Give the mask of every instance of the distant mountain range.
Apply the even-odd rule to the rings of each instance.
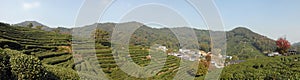
[[[41,29],[45,31],[53,31],[57,30],[61,33],[68,33],[68,35],[71,31],[71,29],[62,27],[55,28],[51,28],[48,26],[43,24],[36,21],[26,21],[19,23],[13,25],[17,26],[20,26],[25,27],[29,25],[31,22],[33,24],[33,28],[36,28],[38,26],[42,26],[42,28]]]
[[[42,26],[42,28],[40,29],[47,31],[52,31],[53,29],[47,26],[36,21],[26,21],[19,23],[13,25],[19,26],[21,26],[25,27],[29,25],[31,22],[33,26],[33,28],[36,28],[38,26]]]
[[[258,57],[263,56],[267,53],[273,52],[276,48],[275,40],[273,40],[267,37],[254,32],[249,29],[241,27],[239,27],[227,32],[226,31],[227,41],[227,55],[236,55],[243,59],[254,57]],[[80,31],[80,35],[86,34],[90,34],[89,33],[85,33],[83,32],[88,32],[93,30],[96,26],[99,29],[105,30],[111,34],[116,25],[129,25],[137,24],[135,25],[140,25],[142,26],[138,29],[136,31],[131,37],[130,43],[133,45],[144,45],[148,46],[154,44],[161,44],[171,48],[178,48],[179,44],[177,38],[172,32],[170,29],[166,28],[160,28],[160,29],[148,27],[147,25],[143,25],[142,23],[134,22],[130,22],[126,23],[97,23],[79,28],[75,29]],[[197,37],[199,46],[201,50],[208,51],[210,51],[210,43],[211,45],[210,39],[209,30],[204,30],[185,27],[181,27],[177,28],[170,28],[173,30],[178,30],[182,32],[184,32],[190,29],[194,30],[195,33]],[[196,43],[190,43],[193,44],[198,44]],[[83,36],[87,36],[89,35],[85,35]]]
[[[161,44],[166,46],[170,48],[179,48],[180,43],[179,45],[177,38],[172,32],[169,28],[152,28],[148,26],[138,22],[116,23],[97,23],[77,28],[70,29],[61,27],[57,28],[50,28],[47,26],[42,24],[35,21],[27,21],[14,25],[22,26],[26,26],[30,23],[31,23],[35,26],[44,26],[42,30],[49,31],[59,30],[62,33],[66,33],[70,34],[73,29],[75,31],[82,36],[90,36],[92,30],[93,32],[96,27],[99,29],[106,31],[111,34],[116,25],[138,25],[142,26],[131,36],[130,44],[135,45],[140,45],[149,46],[153,44]],[[263,56],[264,54],[262,53],[269,53],[275,50],[276,48],[275,40],[273,40],[267,37],[260,34],[254,32],[249,29],[243,27],[239,27],[230,31],[226,31],[227,43],[227,55],[236,55],[240,57],[241,58],[246,58]],[[204,30],[185,27],[180,27],[176,28],[172,28],[172,30],[179,30],[183,32],[189,29],[195,30],[194,31],[197,37],[199,46],[200,47],[199,49],[206,51],[210,51],[210,43],[211,45],[210,39],[209,30]],[[195,44],[197,43],[193,43],[191,44]]]

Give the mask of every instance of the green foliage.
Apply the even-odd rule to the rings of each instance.
[[[42,30],[43,26],[36,26],[36,29],[41,30]]]
[[[48,65],[44,65],[47,71],[53,74],[54,76],[55,77],[56,77],[60,80],[79,80],[79,76],[78,76],[77,72],[69,68],[60,67],[58,66]]]
[[[31,23],[30,22],[27,26],[27,27],[32,28],[33,28],[33,24]]]
[[[199,60],[199,64],[197,70],[198,68],[196,75],[196,77],[202,76],[206,75],[208,71],[208,67],[205,66],[206,63],[204,62],[200,62]]]
[[[226,32],[227,42],[227,50],[226,50],[228,55],[235,55],[239,57],[241,59],[245,59],[264,56],[263,52],[264,53],[267,53],[275,51],[276,47],[276,45],[275,41],[266,37],[256,33],[246,28],[239,27],[230,31]],[[161,28],[159,29],[155,28],[151,28],[145,25],[143,25],[135,31],[132,35],[130,39],[130,45],[140,45],[144,47],[148,47],[154,44],[160,44],[166,46],[170,49],[179,49],[180,45],[176,35],[171,31],[173,30],[178,30],[183,32],[189,28],[184,27],[178,28],[172,28],[172,30],[171,30],[167,28]],[[193,29],[195,32],[198,42],[199,43],[190,43],[193,44],[198,44],[200,50],[206,51],[207,52],[211,51],[211,38],[208,30],[205,30]],[[116,24],[112,23],[107,23],[103,24],[97,24],[98,28],[102,30],[106,31],[111,34],[114,31],[112,31]],[[186,40],[190,40],[192,38],[185,38]],[[120,36],[122,35],[121,33]]]
[[[53,32],[48,32],[26,27],[18,27],[6,25],[0,27],[0,38],[15,42],[25,47],[24,53],[25,52],[35,56],[42,60],[44,67],[39,65],[41,62],[26,55],[28,57],[23,56],[25,60],[19,60],[11,57],[11,62],[14,59],[14,66],[17,62],[24,66],[22,63],[30,64],[28,66],[34,67],[34,64],[38,64],[39,69],[29,69],[32,70],[36,70],[37,72],[25,74],[27,75],[38,74],[43,72],[49,74],[43,78],[58,79],[79,79],[77,73],[72,69],[74,65],[79,65],[80,69],[85,70],[85,69],[90,70],[91,65],[80,62],[73,64],[72,58],[69,53],[57,52],[56,48],[59,46],[70,46],[71,35],[65,34],[61,34]],[[295,57],[291,58],[288,57],[284,58],[279,57],[274,59],[270,58],[254,60],[250,60],[244,63],[239,64],[226,67],[221,79],[297,79],[299,76],[298,62],[293,61]],[[151,60],[144,59],[148,54],[147,47],[148,47],[154,44],[161,44],[169,48],[176,49],[180,48],[177,38],[170,29],[164,28],[158,29],[142,26],[131,36],[130,43],[134,47],[130,47],[130,55],[135,63],[141,66],[146,66]],[[240,59],[247,59],[255,57],[264,58],[262,52],[274,51],[275,44],[273,40],[270,39],[243,28],[238,28],[227,33],[228,44],[227,51],[228,55],[236,55]],[[133,79],[135,80],[141,78],[135,78],[127,74],[118,68],[111,53],[112,52],[109,46],[96,45],[96,50],[98,59],[100,66],[108,76],[115,80]],[[172,79],[176,74],[179,69],[180,58],[172,56],[168,56],[167,61],[161,71],[156,76],[148,78],[149,80],[153,79],[154,80],[164,79],[165,80]],[[211,41],[210,43],[209,31],[195,29],[196,37],[197,35],[200,50],[210,51]],[[108,24],[101,24],[100,29],[99,35],[105,34],[103,38],[98,38],[100,43],[109,41],[109,36],[114,27],[114,24],[110,23]],[[200,64],[197,75],[204,75],[206,69],[207,68]],[[6,52],[13,57],[23,53],[11,51]],[[24,69],[20,69],[19,67],[14,67],[15,70],[21,70],[25,73]],[[22,73],[14,71],[15,77]],[[200,76],[195,79],[203,79],[204,76]],[[6,71],[12,72],[12,70],[5,68]],[[89,54],[88,50],[81,50]],[[28,60],[35,61],[33,62],[28,62]],[[175,28],[179,30],[183,28]],[[142,45],[137,47],[137,45]]]
[[[16,78],[19,79],[42,79],[44,78],[46,74],[44,70],[44,66],[43,68],[42,64],[39,59],[33,56],[29,56],[20,54],[14,56],[10,59],[11,65],[12,70],[11,71],[15,76],[16,74]]]
[[[0,39],[0,47],[5,49],[6,48],[17,50],[23,49],[22,48],[21,44],[18,43],[18,42],[10,40],[2,39]]]
[[[239,60],[238,56],[234,55],[232,56],[232,60]]]
[[[245,62],[239,63],[241,64],[236,64],[228,66],[227,66],[223,69],[223,73],[221,74],[221,78],[222,80],[235,79],[240,79],[244,80],[251,79],[265,79],[269,80],[276,79],[280,80],[285,79],[298,80],[300,75],[299,73],[300,63],[300,55],[295,55],[297,56],[284,56],[270,57],[255,59],[250,59]]]
[[[3,49],[6,44],[8,48],[3,51],[11,57],[8,59],[2,60],[4,56],[2,58],[2,52],[0,57],[1,61],[0,62],[6,65],[0,65],[1,74],[1,79],[5,80],[12,79],[25,79],[34,80],[38,79],[38,80],[42,79],[51,80],[62,80],[71,79],[75,80],[79,79],[76,72],[72,69],[74,64],[71,53],[65,52],[57,52],[59,46],[70,46],[70,39],[71,39],[70,35],[44,31],[30,28],[26,27],[22,27],[5,25],[0,27],[0,45]],[[16,49],[22,51],[22,52],[11,50],[8,49],[15,49],[14,47],[18,47]],[[9,64],[5,64],[8,63],[4,60],[8,60]],[[52,64],[54,65],[48,65],[44,63]],[[2,74],[3,69],[6,72]],[[7,74],[10,76],[2,76]],[[3,66],[9,66],[7,67],[1,67]],[[21,53],[24,52],[25,54]],[[41,59],[42,61],[38,60]]]
[[[262,36],[249,30],[249,29],[239,27],[231,31],[227,32],[227,55],[235,55],[239,57],[239,59],[245,59],[258,57],[262,57],[265,55],[262,53],[267,52],[271,52],[275,51],[276,44],[275,41],[268,38],[264,36]]]
[[[11,71],[10,64],[9,59],[10,59],[9,55],[2,51],[4,50],[0,49],[0,79],[2,80],[6,80],[11,78],[10,74],[11,75],[10,69]]]
[[[0,26],[10,26],[10,24],[0,22]]]
[[[93,33],[92,37],[95,38],[95,42],[98,43],[108,42],[109,40],[109,33],[105,31],[100,29],[96,29]]]
[[[60,33],[60,29],[57,28],[53,30],[55,33]]]

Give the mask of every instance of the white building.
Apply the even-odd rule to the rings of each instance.
[[[272,56],[280,56],[282,55],[277,52],[272,52],[274,53],[270,53],[267,55],[271,57]]]
[[[186,52],[190,52],[192,50],[184,49],[179,49],[179,52],[186,53]]]
[[[159,46],[158,49],[163,51],[166,52],[168,50],[166,46]]]

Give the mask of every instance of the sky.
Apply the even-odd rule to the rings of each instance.
[[[300,42],[299,30],[300,20],[300,0],[215,0],[215,4],[218,9],[224,23],[224,27],[226,31],[233,29],[240,26],[248,28],[255,32],[276,40],[280,37],[286,36],[286,37],[291,43]],[[80,9],[83,4],[84,0],[2,0],[0,4],[0,22],[3,22],[13,24],[19,23],[25,21],[37,21],[43,24],[47,25],[51,27],[70,27],[74,26],[77,15]],[[177,17],[178,16],[182,18],[176,18],[168,17],[169,22],[173,22],[173,24],[167,24],[172,26],[177,27],[187,26],[202,29],[208,29],[205,25],[201,16],[197,12],[194,7],[187,2],[183,0],[115,0],[106,10],[99,22],[120,22],[124,21],[133,15],[138,15],[134,18],[148,18],[140,13],[144,11],[146,15],[153,14],[149,18],[157,16],[173,16]],[[148,7],[142,7],[149,5],[163,5],[156,9],[152,9]],[[164,25],[164,23],[157,22],[153,22],[157,25],[151,25],[153,27],[161,27],[156,24]],[[138,19],[135,21],[140,22],[149,24],[151,23]],[[174,11],[176,14],[171,15]],[[183,20],[177,20],[179,19],[185,19]],[[165,13],[169,13],[169,15]]]

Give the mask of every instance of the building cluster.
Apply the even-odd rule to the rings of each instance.
[[[186,60],[193,61],[199,60],[200,57],[203,57],[203,55],[200,55],[202,54],[198,51],[186,49],[179,49],[179,51],[177,52],[172,52],[167,54],[170,55],[178,57]]]
[[[170,55],[175,56],[180,58],[183,59],[191,61],[196,61],[201,59],[199,58],[205,58],[203,57],[207,55],[208,54],[204,51],[195,50],[187,49],[179,49],[178,52],[171,52],[166,54]],[[158,48],[156,49],[164,51],[165,52],[168,50],[166,46],[158,46]]]
[[[285,55],[283,56],[296,55],[297,53],[297,51],[295,50],[289,50],[287,53],[281,54],[278,52],[273,52],[266,55],[270,57],[276,56],[280,56]]]
[[[232,57],[233,56],[223,56],[219,54],[220,55],[212,54],[210,53],[212,52],[207,52],[199,50],[185,49],[179,49],[178,52],[174,52],[166,53],[169,55],[178,57],[185,60],[194,61],[200,61],[202,59],[207,59],[204,57],[209,56],[215,56],[215,58],[224,59],[224,60],[226,59],[230,59],[231,61]],[[232,61],[228,63],[223,64],[219,62],[221,61],[219,61],[211,60],[210,62],[212,66],[216,67],[217,68],[222,68],[227,65],[233,64],[237,64],[241,62],[245,62],[242,60]],[[165,52],[168,50],[165,46],[159,46],[157,49],[161,50]],[[221,64],[218,64],[219,63]]]

